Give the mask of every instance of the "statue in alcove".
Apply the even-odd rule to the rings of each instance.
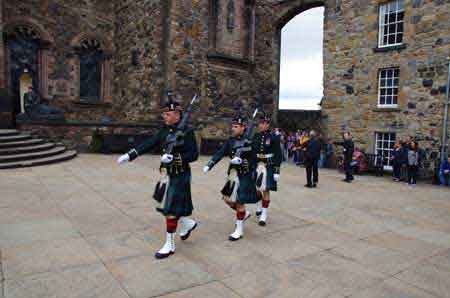
[[[19,114],[16,118],[23,120],[23,119],[42,120],[63,120],[65,119],[63,110],[59,108],[50,106],[42,102],[37,92],[36,93],[34,89],[31,85],[28,90],[24,95],[24,99],[25,113]]]
[[[227,7],[227,29],[231,34],[235,27],[235,9],[234,0],[229,0]]]

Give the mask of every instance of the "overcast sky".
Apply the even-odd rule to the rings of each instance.
[[[282,30],[281,60],[280,75],[280,109],[319,109],[318,105],[323,95],[323,21],[324,7],[308,10],[298,15],[289,22]]]

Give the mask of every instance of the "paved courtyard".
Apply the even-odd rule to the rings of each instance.
[[[75,298],[224,297],[372,297],[377,298],[450,297],[450,190],[426,184],[411,188],[404,184],[395,184],[386,177],[357,177],[356,184],[341,183],[342,175],[333,170],[321,171],[319,189],[304,189],[305,178],[304,170],[290,165],[282,169],[280,191],[274,195],[267,227],[259,227],[254,216],[246,223],[244,240],[232,243],[226,239],[234,226],[234,214],[220,201],[218,192],[224,181],[225,161],[206,176],[201,171],[206,157],[193,165],[193,197],[196,210],[194,216],[201,225],[184,244],[178,238],[176,254],[165,260],[154,260],[153,253],[163,244],[164,230],[162,217],[155,212],[150,196],[157,177],[158,157],[145,155],[133,163],[119,167],[115,162],[117,156],[81,155],[74,160],[56,165],[25,169],[0,171],[0,298]]]

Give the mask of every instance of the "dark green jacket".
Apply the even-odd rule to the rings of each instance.
[[[252,143],[255,149],[257,160],[264,160],[263,158],[257,157],[261,154],[265,155],[269,154],[273,154],[273,157],[268,160],[268,166],[273,168],[275,173],[280,174],[280,167],[282,160],[282,155],[280,141],[280,137],[274,134],[269,131],[263,133],[259,132],[254,135]]]

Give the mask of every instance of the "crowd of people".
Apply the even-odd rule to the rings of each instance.
[[[411,185],[417,185],[417,180],[418,172],[425,158],[425,151],[419,147],[418,143],[413,137],[409,137],[404,141],[397,141],[394,146],[391,156],[391,160],[393,169],[393,180],[397,182],[403,181],[402,177],[406,178],[407,183]],[[449,182],[450,164],[450,155],[439,164],[441,165],[436,166],[436,170],[437,182],[445,186],[450,186]]]
[[[342,168],[346,174],[344,181],[349,182],[354,180],[353,173],[357,172],[364,160],[365,153],[358,148],[354,146],[350,132],[345,133],[341,142],[333,142],[315,131],[299,130],[295,132],[288,132],[284,131],[279,128],[275,128],[274,133],[280,136],[280,140],[283,162],[287,162],[292,161],[295,165],[299,166],[303,165],[306,170],[307,182],[305,186],[312,188],[317,186],[318,180],[318,168],[332,168],[339,165],[336,159],[335,150],[335,146],[342,146]],[[390,163],[392,166],[392,175],[395,182],[405,181],[412,186],[416,185],[419,171],[425,159],[425,150],[419,147],[419,143],[412,137],[409,137],[405,140],[398,140],[395,144],[390,156]],[[450,156],[442,162],[436,165],[436,179],[437,183],[445,186],[450,186]],[[377,175],[382,175],[384,157],[376,155],[375,162],[380,163],[374,167],[381,169],[381,173],[376,172]]]

